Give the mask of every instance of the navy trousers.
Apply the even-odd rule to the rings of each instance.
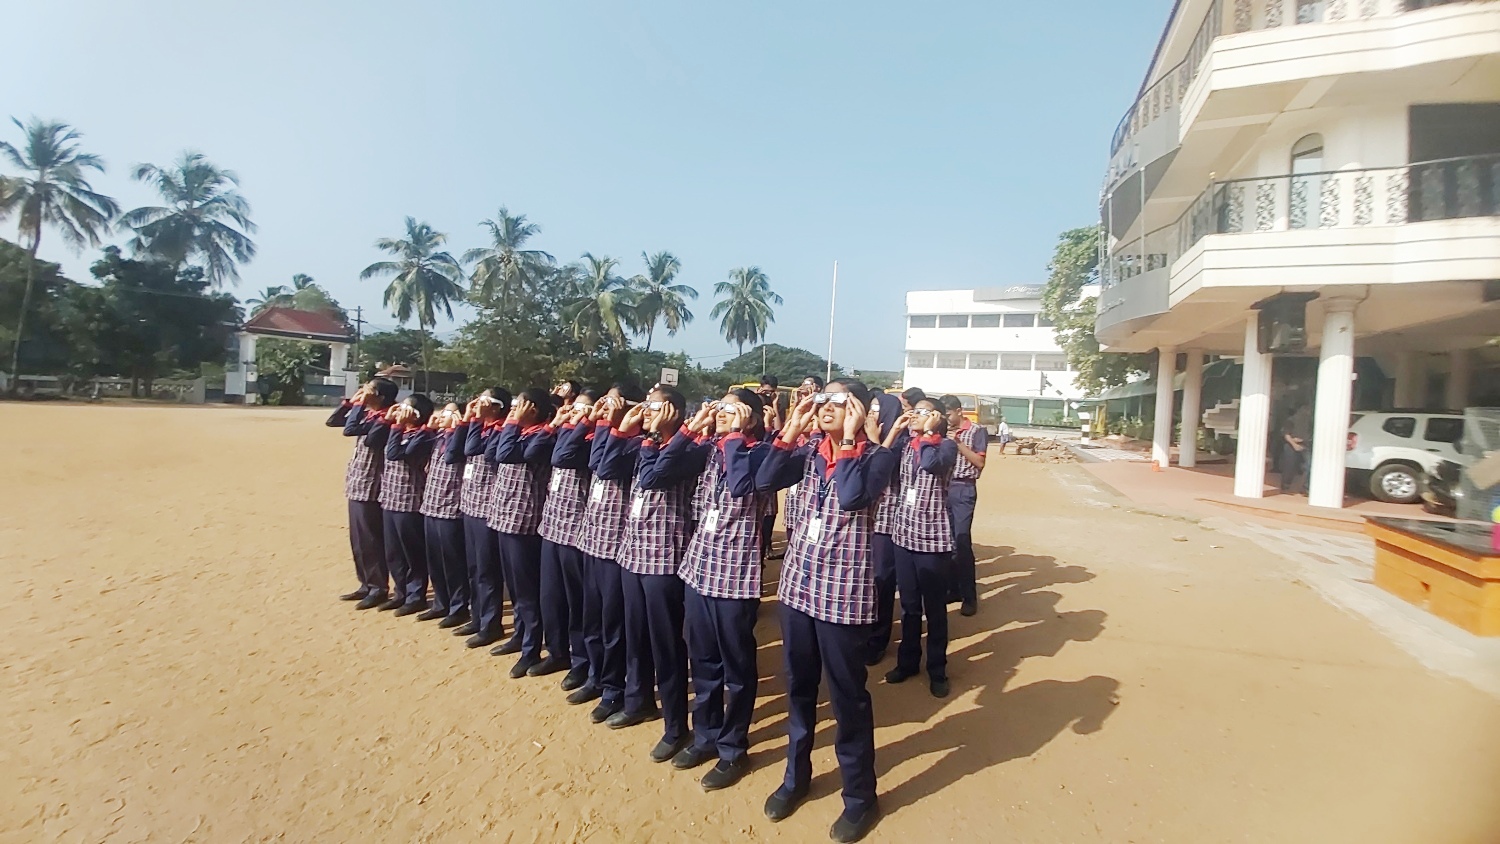
[[[903,671],[915,673],[921,668],[923,617],[927,619],[927,667],[930,678],[934,680],[946,679],[947,647],[948,641],[947,593],[950,580],[950,554],[924,553],[914,552],[897,545],[895,549],[896,564],[901,607],[901,638],[897,654],[897,667]]]
[[[643,690],[640,677],[631,678],[634,682],[627,688],[626,653],[622,569],[612,560],[589,556],[586,560],[593,589],[586,591],[585,614],[598,620],[599,633],[596,647],[589,650],[596,682],[601,689],[603,703],[624,704],[631,712],[649,708],[649,686]]]
[[[467,552],[467,560],[471,574],[471,616],[480,632],[499,637],[504,631],[502,608],[505,581],[496,532],[490,529],[485,518],[465,515],[463,519]]]
[[[540,591],[540,610],[544,644],[550,657],[568,659],[571,670],[588,666],[583,633],[583,553],[576,548],[543,539],[542,545],[542,561]]]
[[[378,501],[361,501],[349,500],[348,505],[350,544],[357,577],[366,593],[386,594],[389,589],[389,577],[385,555],[383,513]]]
[[[789,744],[784,786],[793,789],[807,789],[811,779],[811,755],[817,723],[816,711],[821,677],[827,675],[830,702],[836,723],[835,748],[843,785],[842,794],[846,812],[857,813],[872,808],[876,799],[875,747],[872,699],[866,688],[867,672],[865,658],[870,625],[840,625],[819,620],[783,605],[780,609],[787,683]]]
[[[517,534],[497,532],[501,556],[511,593],[514,635],[520,637],[521,645],[520,658],[525,659],[540,660],[543,634],[540,615],[541,537],[535,534]]]
[[[744,758],[748,750],[748,737],[758,685],[757,646],[754,630],[760,599],[737,599],[706,597],[687,586],[686,591],[686,625],[694,693],[692,719],[695,745],[700,749],[716,753],[721,760],[734,762]]]
[[[972,528],[977,502],[977,490],[973,481],[956,480],[951,482],[949,490],[948,506],[955,548],[953,556],[953,590],[964,603],[977,602],[976,561],[972,543]]]
[[[868,644],[868,653],[871,658],[884,653],[888,647],[892,636],[895,597],[897,586],[894,542],[890,534],[873,533],[871,538],[873,567],[876,586],[876,620],[871,629],[871,634]]]
[[[627,684],[633,673],[640,678],[645,690],[646,702],[650,701],[650,685],[653,671],[664,723],[663,741],[674,742],[688,736],[687,697],[687,653],[683,638],[684,616],[684,583],[675,575],[637,575],[622,569],[622,590],[624,594],[626,636]]]
[[[426,516],[424,524],[430,578],[432,582],[434,607],[450,615],[468,610],[469,584],[465,550],[465,536],[463,524],[459,519],[445,519]]]
[[[406,605],[425,601],[427,597],[428,573],[424,519],[420,513],[386,511],[384,515],[384,525],[386,558],[393,584],[393,597],[402,598]]]

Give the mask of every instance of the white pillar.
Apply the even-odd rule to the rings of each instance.
[[[1162,468],[1168,468],[1170,464],[1170,449],[1173,431],[1173,408],[1176,350],[1174,346],[1163,346],[1158,348],[1158,365],[1157,369],[1155,413],[1152,452],[1153,461]]]
[[[1470,389],[1471,371],[1469,350],[1459,349],[1449,353],[1450,370],[1445,389],[1445,410],[1461,411],[1467,406]]]
[[[1393,405],[1399,409],[1413,409],[1423,404],[1419,384],[1425,384],[1425,372],[1417,353],[1408,351],[1399,352],[1394,382],[1394,390]]]
[[[1309,505],[1341,509],[1344,497],[1346,444],[1351,406],[1355,332],[1354,315],[1357,299],[1330,299],[1324,301],[1325,311],[1317,379],[1309,485]]]
[[[343,372],[348,367],[349,345],[344,343],[330,343],[330,357],[329,372],[330,376],[338,378],[341,383],[344,379]]]
[[[1270,397],[1272,374],[1272,355],[1258,351],[1258,332],[1259,311],[1252,311],[1247,318],[1245,333],[1242,384],[1238,419],[1234,495],[1243,498],[1260,498],[1264,496],[1265,466],[1269,429]]]
[[[1186,468],[1196,467],[1196,443],[1201,414],[1202,373],[1204,356],[1203,351],[1191,350],[1186,353],[1185,367],[1184,394],[1181,413],[1182,417],[1182,428],[1179,445],[1179,466]]]
[[[245,390],[244,404],[254,404],[258,402],[258,390],[256,360],[257,351],[256,346],[256,336],[248,333],[241,333],[239,338],[240,342],[240,358],[245,380]]]

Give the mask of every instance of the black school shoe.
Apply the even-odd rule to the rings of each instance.
[[[570,669],[560,683],[560,687],[563,691],[570,692],[574,691],[584,686],[588,681],[588,668],[586,665]]]
[[[570,661],[566,659],[548,656],[550,657],[537,662],[529,667],[526,674],[533,677],[550,675],[569,669]]]
[[[479,626],[477,622],[470,620],[453,631],[453,635],[463,637],[476,635],[479,631]]]
[[[610,729],[622,729],[642,724],[659,716],[659,711],[653,707],[634,712],[619,711],[609,717],[605,723]]]
[[[446,608],[441,608],[434,606],[417,615],[416,621],[423,622],[447,618],[448,612]]]
[[[511,679],[519,679],[527,675],[528,671],[541,663],[536,657],[528,657],[522,656],[509,671],[509,675]]]
[[[847,811],[834,823],[830,830],[830,839],[841,844],[851,844],[860,840],[866,835],[875,824],[879,816],[878,803],[855,815],[851,816]]]
[[[388,597],[387,593],[381,592],[371,592],[356,605],[356,610],[367,610],[379,607],[387,601]]]
[[[930,680],[930,691],[933,696],[940,699],[948,697],[951,691],[949,680],[946,678]]]
[[[472,649],[486,647],[498,641],[498,635],[488,634],[479,631],[465,640],[465,646]]]
[[[917,672],[904,669],[898,666],[886,673],[884,679],[887,684],[899,684],[915,676]]]
[[[390,611],[399,609],[404,606],[406,602],[404,597],[397,596],[390,598],[379,605],[377,609],[380,611]]]
[[[470,622],[470,616],[468,611],[461,611],[446,617],[437,625],[441,629],[451,629],[465,625]],[[477,633],[477,626],[475,631]],[[466,635],[473,635],[471,633]]]
[[[695,744],[682,749],[672,760],[672,767],[679,770],[687,770],[695,768],[712,759],[716,758],[717,754],[713,749],[700,747]]]
[[[792,815],[806,797],[808,790],[806,786],[798,789],[789,789],[783,784],[765,801],[764,812],[767,817],[774,822],[778,822]]]
[[[963,617],[971,617],[977,614],[977,601],[966,601],[962,603],[960,612]]]
[[[521,637],[517,634],[512,637],[490,651],[491,654],[497,656],[504,656],[519,653],[522,648]]]
[[[565,700],[568,705],[578,705],[602,698],[602,690],[597,686],[591,683],[586,682],[567,695]]]
[[[674,741],[669,741],[664,738],[655,745],[649,754],[651,761],[659,763],[673,759],[691,743],[691,737],[684,737]]]
[[[367,588],[361,588],[356,590],[339,596],[339,600],[346,601],[356,601],[361,600],[369,594]]]
[[[606,722],[610,718],[621,711],[623,703],[619,702],[612,702],[602,701],[590,712],[589,719],[592,723],[598,724]]]
[[[421,600],[422,601],[408,602],[394,611],[393,616],[400,617],[416,614],[428,609],[429,605],[427,601]]]
[[[699,781],[701,786],[707,793],[734,786],[750,769],[748,758],[743,757],[733,762],[722,760]]]

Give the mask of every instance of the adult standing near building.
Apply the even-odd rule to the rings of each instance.
[[[961,615],[970,616],[977,614],[977,587],[976,562],[972,541],[972,528],[977,502],[977,482],[985,467],[989,433],[985,427],[965,418],[960,398],[945,394],[941,399],[947,417],[950,438],[957,444],[958,456],[949,487],[948,506],[954,542],[953,586],[949,598],[950,602],[956,597],[961,603]]]
[[[1311,442],[1311,421],[1309,408],[1305,405],[1296,410],[1288,419],[1282,435],[1282,451],[1280,463],[1280,489],[1281,493],[1295,492],[1305,495],[1308,491],[1308,481],[1307,468]]]

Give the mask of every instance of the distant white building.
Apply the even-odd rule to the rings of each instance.
[[[1068,402],[1082,396],[1065,356],[1056,343],[1052,326],[1041,313],[1042,284],[972,289],[908,292],[906,299],[906,359],[902,386],[919,387],[930,394],[975,395],[995,400],[1007,421],[1013,424],[1057,422],[1076,416]],[[1098,290],[1090,288],[1083,295],[1095,295]]]

